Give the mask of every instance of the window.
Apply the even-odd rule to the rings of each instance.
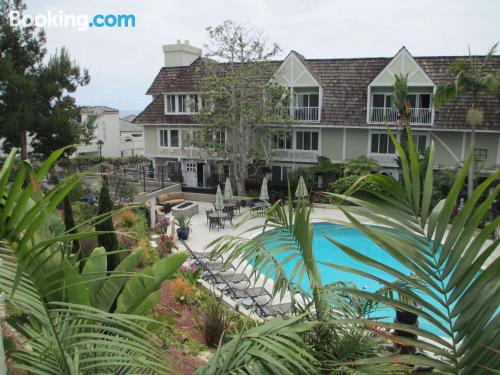
[[[295,96],[296,107],[318,107],[319,105],[319,94],[317,93],[297,93]]]
[[[179,147],[179,130],[170,130],[170,143],[171,141],[170,147]]]
[[[318,136],[318,132],[302,131],[297,131],[296,134],[296,149],[299,150],[318,150],[318,142],[319,144]]]
[[[429,94],[419,94],[419,108],[425,108],[429,109],[431,106],[431,95]]]
[[[180,113],[184,113],[188,112],[187,103],[187,95],[178,95],[178,112]]]
[[[168,134],[168,130],[166,129],[160,129],[160,146],[163,147],[168,147],[168,138],[169,140]]]
[[[376,154],[395,154],[395,148],[388,134],[380,133],[375,133],[371,135],[371,153]]]
[[[393,104],[393,95],[391,94],[373,94],[372,105],[375,108],[392,108]]]
[[[214,139],[216,146],[223,148],[225,147],[225,131],[216,131],[214,137]]]
[[[416,149],[419,154],[424,154],[425,150],[427,146],[427,136],[425,135],[415,135],[413,136],[413,140]]]
[[[166,95],[166,112],[169,113],[174,113],[176,112],[175,99],[175,95]]]
[[[273,149],[284,150],[288,150],[292,149],[292,144],[293,134],[289,132],[277,132],[279,133],[273,135],[272,140],[272,147]]]
[[[175,129],[160,129],[159,133],[160,137],[160,146],[163,147],[179,147],[180,140],[179,137],[179,130]]]
[[[287,180],[288,174],[292,171],[292,167],[288,166],[272,166],[271,178],[273,182],[286,182]]]

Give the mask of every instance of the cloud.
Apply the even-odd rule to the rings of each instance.
[[[162,44],[174,43],[178,39],[189,39],[192,45],[202,46],[206,39],[206,26],[216,25],[229,18],[254,25],[268,34],[271,40],[280,43],[286,55],[291,48],[310,58],[343,57],[393,56],[403,44],[415,55],[451,55],[464,54],[469,44],[476,53],[483,53],[500,38],[498,15],[500,11],[500,1],[477,0],[473,3],[464,0],[418,1],[396,0],[207,0],[71,0],[27,0],[28,13],[35,14],[61,10],[66,14],[135,14],[137,27],[130,29],[91,29],[83,32],[72,29],[47,28],[49,53],[65,45],[80,66],[89,69],[92,79],[90,85],[76,91],[78,104],[102,104],[124,109],[143,109],[151,99],[144,94],[163,63]]]

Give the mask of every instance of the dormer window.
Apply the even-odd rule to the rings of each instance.
[[[198,113],[202,105],[200,96],[197,94],[165,94],[165,114],[193,114]]]

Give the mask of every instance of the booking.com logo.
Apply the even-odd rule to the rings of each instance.
[[[39,14],[35,15],[23,14],[19,11],[13,10],[9,12],[10,26],[30,27],[33,26],[39,27],[70,28],[76,28],[80,31],[85,31],[91,28],[134,28],[136,23],[135,15],[129,14],[98,14],[91,16],[83,14],[76,15],[72,14],[65,14],[61,11],[54,13],[48,10],[47,14]]]

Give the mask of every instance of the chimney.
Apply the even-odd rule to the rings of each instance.
[[[165,63],[165,67],[177,67],[188,66],[202,54],[202,50],[199,48],[190,45],[188,40],[185,40],[183,44],[180,39],[177,39],[177,44],[172,44],[164,45],[163,50]]]

